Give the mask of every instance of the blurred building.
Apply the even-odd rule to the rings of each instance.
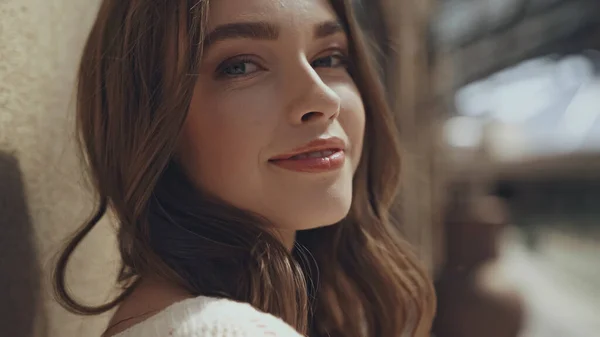
[[[564,336],[589,337],[600,336],[600,268],[596,262],[600,256],[600,62],[600,2],[583,0],[522,1],[518,0],[486,1],[449,0],[442,2],[434,32],[442,52],[452,70],[452,79],[444,89],[454,94],[446,100],[449,114],[445,120],[441,138],[448,151],[446,173],[451,206],[444,237],[449,239],[443,277],[476,254],[487,256],[487,261],[481,261],[468,278],[470,290],[461,290],[480,298],[470,307],[452,311],[455,307],[449,300],[461,300],[443,294],[440,300],[444,324],[437,332],[439,336],[505,336],[544,337]],[[494,220],[494,211],[481,202],[492,195],[502,202],[506,219],[502,230],[491,229],[485,220]],[[499,319],[507,323],[518,321],[509,311],[522,311],[519,334],[495,334],[498,330],[488,331]],[[481,249],[481,238],[496,249]],[[489,309],[502,302],[506,310],[494,311]],[[479,329],[468,319],[483,321]],[[465,230],[462,225],[465,221],[472,224]],[[458,320],[463,320],[459,327],[451,325]],[[457,290],[442,283],[441,288]]]

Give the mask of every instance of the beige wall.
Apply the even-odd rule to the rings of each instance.
[[[90,196],[85,190],[72,141],[74,77],[81,49],[97,9],[98,0],[0,0],[0,334],[15,337],[42,336],[46,337],[99,336],[107,318],[81,318],[68,314],[56,305],[51,296],[49,279],[52,261],[63,239],[85,219],[90,211]],[[113,272],[117,264],[111,227],[106,223],[99,226],[81,249],[72,264],[73,277],[72,288],[81,297],[94,303],[106,300],[114,279]]]

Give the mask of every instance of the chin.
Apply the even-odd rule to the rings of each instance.
[[[307,223],[309,223],[311,228],[321,227],[333,225],[341,221],[346,218],[349,213],[352,199],[350,195],[347,199],[347,201],[341,202],[341,200],[336,200],[332,206],[327,208],[322,211],[322,217],[316,217],[313,219],[308,219]]]
[[[279,222],[285,228],[296,230],[306,230],[333,225],[343,220],[348,214],[350,210],[352,202],[351,190],[347,195],[326,195],[320,198],[313,198],[305,202],[302,208],[297,208],[293,211],[287,212],[283,221]]]
[[[271,197],[263,201],[263,212],[259,212],[275,226],[283,229],[295,231],[313,229],[333,225],[345,219],[349,213],[353,202],[353,178],[354,172],[349,165],[338,174],[308,179],[288,179],[283,183],[278,183],[271,193]]]

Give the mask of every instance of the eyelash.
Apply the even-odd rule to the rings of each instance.
[[[225,73],[226,69],[231,67],[237,65],[250,63],[256,66],[260,71],[265,69],[259,65],[251,56],[245,55],[240,55],[242,56],[237,56],[229,59],[223,62],[217,67],[216,71],[216,75],[217,79],[225,78],[235,78],[244,76],[248,75],[230,75]]]
[[[254,58],[248,55],[243,55],[231,58],[221,63],[217,68],[215,72],[217,79],[228,79],[239,78],[249,76],[254,73],[246,74],[232,75],[225,72],[227,69],[233,66],[250,63],[257,67],[258,71],[265,70],[265,68],[259,65],[254,59]],[[325,68],[347,68],[349,65],[349,57],[344,53],[338,50],[334,50],[331,54],[319,58],[311,62],[311,65],[315,68],[319,66],[314,66],[315,62],[330,58],[336,58],[340,64]]]
[[[334,52],[326,56],[319,58],[311,63],[312,66],[317,61],[333,57],[338,59],[339,61],[339,65],[335,66],[331,66],[330,68],[341,68],[339,67],[347,68],[349,64],[349,59],[347,55],[346,54],[339,51],[334,51]]]

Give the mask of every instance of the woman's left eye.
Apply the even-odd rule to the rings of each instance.
[[[333,54],[328,56],[320,58],[312,62],[311,65],[315,68],[319,67],[332,68],[344,67],[347,66],[347,59],[344,55],[338,54]]]
[[[244,56],[242,57],[234,58],[226,61],[221,64],[217,67],[216,74],[216,78],[236,78],[245,77],[251,75],[265,69],[260,67],[257,62],[248,57]]]

